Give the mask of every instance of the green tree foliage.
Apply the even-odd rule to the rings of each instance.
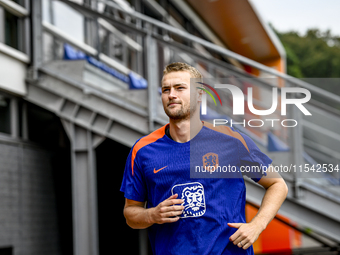
[[[285,32],[286,33],[279,32],[272,27],[281,41],[286,51],[287,63],[287,74],[304,80],[340,96],[340,37],[332,35],[330,30],[324,32],[317,29],[310,29],[303,35],[293,31]],[[325,102],[325,100],[314,95],[314,99],[333,106],[340,110],[340,106],[331,102]]]
[[[281,33],[275,30],[286,51],[287,57],[287,74],[300,78],[340,78],[340,37],[333,36],[330,31],[323,32],[317,29],[309,29],[305,35],[301,36],[296,32],[291,32]]]

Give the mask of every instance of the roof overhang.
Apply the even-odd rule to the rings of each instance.
[[[197,13],[211,28],[224,44],[225,43],[229,49],[239,54],[263,64],[274,68],[281,72],[285,72],[285,52],[281,43],[269,26],[261,20],[261,18],[251,2],[244,0],[240,1],[230,0],[186,0]]]

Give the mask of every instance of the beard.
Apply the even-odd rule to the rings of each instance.
[[[180,107],[179,109],[175,109],[169,108],[169,104],[174,102],[169,101],[166,107],[164,107],[165,112],[170,119],[177,120],[185,120],[190,119],[190,117],[196,110],[197,106],[195,105],[192,106],[194,107],[190,107],[190,103],[189,105],[183,105],[183,104],[178,102]],[[175,107],[178,108],[178,105]],[[176,101],[175,103],[177,103]]]

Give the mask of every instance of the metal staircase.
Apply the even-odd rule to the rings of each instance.
[[[174,61],[184,61],[198,67],[206,77],[213,77],[217,82],[226,77],[254,79],[243,70],[228,63],[230,58],[257,69],[276,80],[277,84],[271,84],[264,81],[253,85],[260,91],[267,91],[281,84],[292,87],[304,87],[312,93],[331,101],[340,102],[340,97],[253,61],[181,30],[131,10],[125,9],[110,1],[97,1],[106,7],[100,8],[88,0],[82,5],[73,1],[59,0],[86,17],[94,31],[101,29],[109,36],[120,35],[117,40],[128,40],[131,46],[124,49],[122,61],[115,58],[113,53],[103,51],[100,45],[100,35],[88,44],[77,41],[61,32],[54,25],[41,22],[41,1],[34,1],[32,10],[33,36],[39,42],[35,45],[32,59],[33,65],[27,79],[28,85],[28,92],[25,99],[54,113],[60,117],[74,145],[74,156],[73,165],[74,177],[77,177],[77,165],[91,161],[94,148],[106,137],[131,147],[137,139],[168,122],[163,112],[158,90],[161,72],[164,65]],[[340,186],[332,185],[324,178],[301,178],[298,173],[291,172],[283,175],[289,187],[289,194],[279,213],[340,245]],[[306,106],[313,113],[313,120],[307,117],[303,118],[297,109],[291,109],[287,118],[297,119],[302,124],[282,135],[282,139],[290,146],[290,152],[267,152],[274,160],[274,164],[289,163],[299,165],[309,162],[304,157],[305,150],[316,160],[322,160],[338,164],[340,152],[337,127],[340,122],[340,115],[332,114],[314,105]],[[62,60],[62,49],[65,42],[124,74],[131,71],[139,74],[148,80],[148,88],[144,90],[129,90],[127,84],[103,71],[94,67],[85,60],[71,61]],[[96,213],[75,215],[75,254],[97,254],[96,247],[98,240],[89,233],[78,233],[84,224],[90,229],[96,227]],[[95,204],[95,191],[90,180],[80,183],[74,178],[74,185],[78,187],[74,200],[87,201],[89,205]],[[247,201],[260,205],[264,190],[254,182],[247,181]],[[77,143],[77,139],[91,139],[91,145],[83,147]],[[85,147],[88,157],[84,159],[77,156]],[[72,131],[77,129],[85,132],[83,137],[77,135]],[[83,206],[75,203],[76,213],[82,210]],[[95,170],[93,166],[86,170],[92,174]],[[228,93],[221,96],[228,100]],[[259,144],[262,150],[266,151],[266,147]],[[91,192],[81,192],[91,188]],[[317,157],[322,152],[323,157]]]

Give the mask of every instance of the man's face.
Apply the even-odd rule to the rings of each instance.
[[[171,119],[181,120],[182,119],[189,119],[191,114],[195,112],[198,104],[193,104],[190,108],[190,96],[196,97],[197,91],[194,87],[190,88],[190,80],[191,76],[189,72],[185,71],[179,71],[177,72],[172,72],[165,75],[162,80],[162,99],[163,105],[165,112],[169,117]]]

